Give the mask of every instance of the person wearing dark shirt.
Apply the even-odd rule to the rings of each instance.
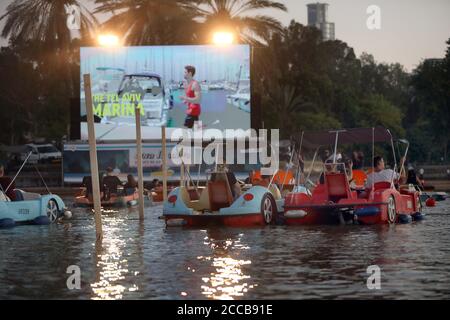
[[[256,171],[252,170],[249,172],[249,176],[245,179],[244,183],[245,181],[245,184],[253,184],[253,178],[255,174],[255,172]]]
[[[229,170],[225,163],[224,165],[221,165],[218,169],[218,173],[225,173],[230,187],[233,198],[235,198],[239,197],[241,193],[241,189],[238,181],[236,177],[233,172]],[[217,173],[213,173],[211,177],[211,181],[215,181],[217,177]]]
[[[118,177],[113,175],[113,169],[110,167],[108,167],[106,171],[107,171],[107,175],[103,178],[103,183],[109,194],[117,194],[118,190],[118,187],[122,185],[122,183]]]
[[[360,170],[363,168],[364,164],[364,155],[362,151],[354,151],[352,155],[353,170]]]
[[[419,177],[415,171],[414,167],[412,165],[408,165],[407,174],[407,179],[406,183],[409,184],[417,185],[421,190],[423,190],[423,186],[422,182],[419,178]]]
[[[92,180],[91,176],[84,176],[81,185],[82,187],[86,188],[85,198],[86,197],[92,196],[93,192]],[[100,173],[99,176],[99,184],[100,192],[103,192],[104,190],[104,186],[102,182],[103,178],[103,173]]]

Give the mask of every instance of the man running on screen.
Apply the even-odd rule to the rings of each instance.
[[[188,107],[186,111],[187,115],[185,119],[184,126],[188,128],[192,128],[196,120],[198,122],[201,111],[200,100],[201,102],[201,88],[198,82],[193,78],[196,71],[195,67],[191,66],[185,66],[184,77],[186,81],[185,90],[185,96],[181,96],[180,98]]]

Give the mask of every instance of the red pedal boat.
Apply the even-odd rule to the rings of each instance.
[[[350,186],[345,169],[345,164],[334,161],[332,165],[336,167],[342,166],[345,170],[334,172],[324,172],[324,182],[315,186],[311,194],[304,192],[291,193],[286,196],[284,208],[284,222],[289,225],[336,224],[348,224],[352,223],[363,224],[384,224],[402,223],[423,219],[419,192],[412,186],[403,186],[396,189],[394,181],[374,183],[369,189],[364,190],[363,186]],[[335,155],[338,142],[342,144],[373,142],[383,142],[390,141],[394,148],[393,139],[390,132],[384,128],[379,127],[375,128],[363,128],[324,132],[304,133],[303,138],[306,144],[313,146],[335,145]],[[407,153],[408,147],[406,147],[405,158]]]

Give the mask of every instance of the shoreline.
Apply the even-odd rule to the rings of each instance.
[[[74,196],[79,191],[79,187],[49,187],[50,192],[61,196]],[[450,180],[428,180],[426,183],[435,187],[435,192],[450,192]],[[44,194],[48,193],[45,187],[21,187],[24,191]]]

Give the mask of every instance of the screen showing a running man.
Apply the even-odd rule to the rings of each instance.
[[[250,128],[251,97],[250,92],[250,47],[246,45],[217,46],[211,45],[199,46],[151,46],[110,48],[98,47],[85,47],[80,50],[81,94],[81,140],[88,140],[87,122],[83,74],[90,74],[96,137],[102,140],[128,140],[135,139],[135,110],[140,113],[142,135],[143,139],[159,139],[161,135],[160,127],[173,128],[190,128],[198,126],[223,130],[228,129],[241,129],[246,130]]]

